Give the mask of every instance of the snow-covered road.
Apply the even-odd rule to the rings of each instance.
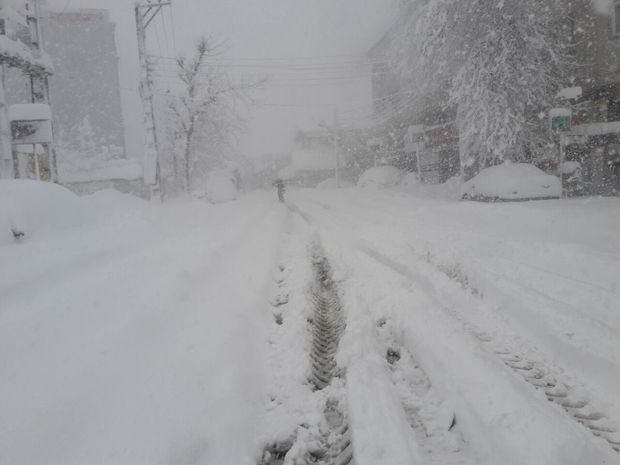
[[[152,206],[109,193],[82,200],[101,213],[78,227],[0,247],[0,464],[291,464],[295,463],[418,464],[619,464],[620,375],[620,202],[616,199],[569,200],[512,204],[464,203],[388,192],[292,190],[287,206],[274,202],[273,193],[253,193],[236,202],[214,206],[194,201]]]

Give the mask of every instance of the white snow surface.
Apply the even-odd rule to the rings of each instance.
[[[581,169],[581,165],[580,162],[574,161],[564,161],[561,166],[561,170],[562,174],[572,174]]]
[[[238,197],[237,188],[232,177],[226,173],[212,173],[207,177],[206,192],[206,197],[213,204],[226,202],[234,200]]]
[[[64,183],[84,183],[115,180],[126,180],[131,181],[141,179],[143,175],[143,170],[139,163],[133,160],[125,159],[111,159],[105,160],[80,158],[80,154],[72,154],[71,160],[67,159],[61,159],[58,164],[59,176],[60,181]]]
[[[329,178],[320,182],[316,187],[318,189],[334,189],[338,188],[338,183],[336,178]],[[352,183],[344,179],[340,179],[340,188],[346,188],[353,187]]]
[[[40,120],[50,120],[52,116],[50,106],[46,104],[38,104],[14,104],[9,106],[8,111],[9,121],[15,121]]]
[[[405,175],[401,181],[400,185],[405,189],[412,190],[418,188],[421,183],[420,181],[417,173],[409,173]]]
[[[357,185],[361,188],[368,188],[381,189],[389,187],[393,187],[399,184],[405,175],[406,174],[394,166],[377,166],[369,169],[362,174],[359,179]]]
[[[563,379],[613,422],[620,420],[620,273],[620,199],[600,198],[496,204],[454,201],[451,182],[434,190],[289,189],[286,206],[274,200],[271,192],[254,193],[220,205],[186,199],[159,205],[107,190],[79,199],[58,186],[1,181],[0,202],[16,192],[38,207],[69,210],[75,221],[65,228],[51,216],[36,220],[32,235],[0,242],[0,461],[18,464],[257,464],[264,444],[289,440],[294,442],[284,464],[291,465],[320,444],[326,402],[338,402],[346,413],[357,465],[428,463],[445,465],[538,464],[553,465],[620,464],[620,456],[502,362],[497,352],[518,353]],[[347,323],[335,359],[345,374],[325,389],[314,392],[308,381],[310,374],[312,252],[322,243],[341,299]],[[13,202],[11,216],[26,215],[30,203]],[[391,364],[384,358],[388,349],[398,350],[401,359]]]
[[[524,163],[514,163],[506,162],[502,164],[484,169],[476,176],[463,184],[462,189],[462,194],[474,198],[513,200],[544,198],[561,198],[562,188],[560,180],[554,176],[548,175],[533,165]]]

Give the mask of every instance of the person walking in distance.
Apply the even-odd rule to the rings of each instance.
[[[280,178],[279,178],[272,184],[276,187],[279,201],[284,203],[285,186],[284,181]]]

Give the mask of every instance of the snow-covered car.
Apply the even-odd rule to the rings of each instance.
[[[397,186],[403,178],[405,173],[394,166],[380,166],[371,168],[364,172],[360,177],[357,185],[361,188],[376,188],[380,189]]]
[[[224,170],[209,173],[206,186],[205,193],[208,200],[212,203],[221,203],[236,200],[238,195],[238,188],[234,176],[230,173]]]
[[[476,176],[462,185],[461,192],[462,199],[467,199],[487,201],[504,200],[526,200],[560,198],[562,190],[560,180],[556,177],[548,175],[533,165],[524,163],[507,163],[484,169]]]

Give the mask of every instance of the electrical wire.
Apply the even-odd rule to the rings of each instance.
[[[172,3],[171,3],[170,7],[167,9],[169,13],[172,35],[172,41],[174,56],[178,55],[177,43],[176,38],[176,31],[175,22],[174,9]]]
[[[165,44],[166,52],[168,56],[171,56],[170,41],[168,33],[168,29],[166,25],[165,18],[164,14],[160,14],[160,21],[162,26]]]

